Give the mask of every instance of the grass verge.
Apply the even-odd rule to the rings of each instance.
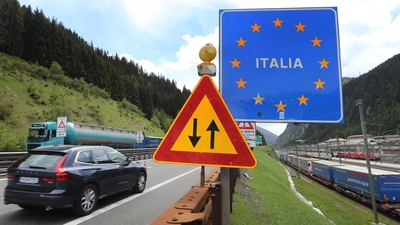
[[[310,206],[301,201],[291,189],[287,173],[280,163],[278,157],[274,154],[272,148],[263,146],[255,148],[253,152],[258,162],[257,168],[249,170],[242,169],[240,178],[236,184],[231,217],[231,225],[247,225],[258,224],[262,225],[277,224],[302,224],[306,225],[313,224],[340,224],[342,225],[369,224],[374,221],[373,211],[366,207],[362,206],[332,190],[328,189],[316,182],[308,179],[297,179],[297,177],[293,177],[293,181],[297,190],[302,195],[317,208],[321,211],[323,215],[319,213]],[[399,224],[389,219],[379,216],[379,222],[385,224]],[[242,173],[245,173],[251,177],[247,179]]]

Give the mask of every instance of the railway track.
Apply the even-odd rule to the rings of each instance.
[[[326,180],[314,175],[311,173],[301,168],[300,169],[295,165],[281,159],[281,160],[286,166],[292,170],[300,171],[301,174],[315,181],[328,188],[336,191],[341,194],[350,198],[359,203],[368,207],[372,207],[372,203],[368,197],[360,195],[356,193],[346,189],[334,183],[336,182]],[[384,203],[376,204],[378,210],[381,215],[388,217],[392,219],[397,222],[400,222],[400,203],[396,202],[390,203]],[[389,171],[400,172],[400,165],[396,164],[379,162],[380,161],[374,161],[369,164],[373,168]],[[353,165],[366,167],[366,160],[342,159],[341,158],[341,163],[344,164]],[[340,162],[339,158],[334,158],[330,161]]]

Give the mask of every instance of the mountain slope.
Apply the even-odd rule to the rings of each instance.
[[[265,140],[267,143],[267,145],[274,145],[276,140],[277,140],[278,136],[271,132],[259,126],[256,126],[256,130],[257,130],[263,135]]]
[[[338,137],[345,138],[351,135],[362,134],[360,121],[359,109],[354,100],[363,99],[363,108],[365,111],[365,123],[368,134],[377,135],[387,135],[394,134],[399,131],[400,117],[400,54],[397,54],[379,65],[365,74],[353,79],[346,79],[347,83],[343,84],[344,116],[345,124],[304,124],[297,126],[289,124],[284,132],[278,137],[277,144],[281,145],[290,144],[291,141],[299,139],[305,140],[309,143],[316,143],[324,141],[332,137]]]
[[[156,110],[151,121],[147,120],[142,112],[135,106],[126,101],[117,102],[111,99],[109,95],[103,90],[95,86],[86,83],[81,79],[73,79],[69,78],[53,68],[48,69],[34,64],[28,63],[18,58],[0,53],[0,151],[4,151],[21,150],[25,149],[28,127],[35,122],[44,121],[57,121],[57,117],[62,116],[67,116],[69,121],[73,121],[90,124],[104,126],[133,130],[143,130],[147,135],[158,136],[164,136],[164,132],[161,128],[161,123],[165,123],[164,127],[169,127],[172,121],[171,117],[165,121],[166,117],[163,113]]]

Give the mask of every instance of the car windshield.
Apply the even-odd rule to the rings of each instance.
[[[45,137],[46,135],[46,130],[44,129],[30,129],[29,132],[28,136],[31,137]]]
[[[26,168],[26,167],[39,169],[54,170],[55,168],[58,164],[65,154],[66,153],[52,152],[31,152],[25,155],[12,166],[14,168]]]

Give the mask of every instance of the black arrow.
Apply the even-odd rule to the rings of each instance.
[[[188,136],[191,142],[193,147],[195,147],[196,146],[198,142],[201,137],[202,136],[197,136],[197,118],[194,118],[193,123],[193,136]]]
[[[215,135],[215,131],[219,131],[219,130],[214,120],[212,120],[212,121],[207,129],[207,131],[211,131],[210,144],[210,149],[214,149]]]

